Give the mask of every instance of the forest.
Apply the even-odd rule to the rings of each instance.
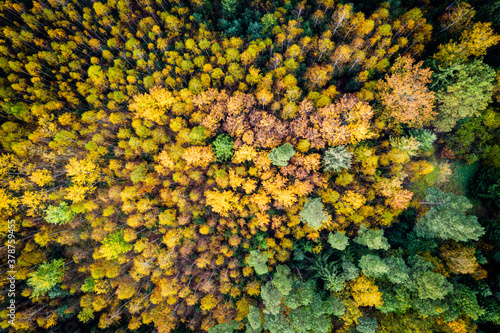
[[[57,0],[0,0],[0,252],[1,256],[0,331],[52,333],[185,333],[190,332],[245,333],[499,333],[500,323],[500,0],[437,1],[425,0]]]

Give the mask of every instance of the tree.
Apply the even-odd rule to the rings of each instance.
[[[409,279],[410,270],[407,266],[404,260],[401,257],[393,256],[384,260],[389,269],[389,273],[385,276],[393,283],[399,284],[403,284]]]
[[[233,142],[230,136],[226,134],[220,134],[212,144],[216,156],[219,161],[226,161],[230,159],[233,153]]]
[[[246,261],[250,267],[254,268],[257,274],[262,275],[262,274],[266,274],[268,273],[268,269],[266,265],[268,258],[266,253],[263,253],[257,250],[253,250],[255,251],[250,251],[250,253]]]
[[[389,250],[390,246],[387,240],[383,235],[385,230],[381,229],[375,230],[369,229],[364,225],[362,225],[358,232],[358,237],[354,238],[354,242],[366,246],[370,249],[375,250]]]
[[[247,316],[250,325],[254,331],[260,331],[262,328],[262,324],[261,319],[262,317],[260,312],[259,309],[252,305],[250,305],[249,308],[249,312]]]
[[[323,158],[323,167],[325,171],[332,172],[337,172],[343,169],[349,169],[351,165],[352,153],[347,150],[345,146],[341,145],[336,147],[332,147],[325,151]]]
[[[398,58],[391,68],[391,75],[387,74],[381,90],[382,103],[387,110],[390,117],[401,123],[418,128],[430,123],[433,119],[436,113],[433,109],[434,99],[434,92],[430,91],[428,86],[431,82],[431,72],[429,68],[426,69],[422,68],[422,62],[415,64],[412,58],[407,56]]]
[[[323,203],[321,202],[321,198],[316,198],[312,199],[307,199],[306,203],[305,203],[303,208],[299,214],[302,222],[307,224],[310,228],[318,229],[322,224],[328,220],[329,216],[324,212],[323,207]]]
[[[291,271],[289,267],[284,265],[278,265],[276,269],[276,273],[274,275],[273,283],[275,287],[279,290],[282,295],[287,296],[290,292],[292,290],[292,286]]]
[[[455,196],[452,194],[442,192],[436,188],[427,188],[425,199],[425,203],[431,205],[431,207],[422,218],[419,219],[415,228],[417,236],[425,238],[439,238],[445,240],[453,240],[465,242],[471,240],[478,240],[484,233],[484,228],[480,226],[476,216],[468,215],[465,213],[473,207],[469,200],[463,196]]]
[[[376,318],[363,317],[359,319],[358,318],[359,323],[356,327],[357,332],[362,333],[373,333],[377,332],[378,327],[377,320]]]
[[[65,268],[64,265],[64,259],[57,259],[41,264],[34,273],[33,272],[27,281],[28,285],[33,288],[32,296],[42,296],[44,295],[57,285],[57,283],[61,282],[64,275]]]
[[[285,143],[285,144],[273,149],[268,155],[269,159],[271,160],[273,165],[282,167],[286,167],[288,165],[288,161],[294,156],[296,152],[293,148],[293,146],[289,143]]]
[[[374,277],[378,278],[389,272],[389,267],[384,260],[382,260],[379,256],[372,254],[368,254],[363,256],[360,260],[358,265],[361,269],[364,275],[370,277]]]
[[[342,251],[344,251],[349,244],[349,238],[342,233],[338,231],[334,233],[329,233],[328,238],[328,242],[332,247],[333,248]]]
[[[108,260],[115,260],[119,258],[123,254],[129,251],[133,248],[133,245],[124,240],[124,230],[122,229],[118,231],[111,234],[102,241],[103,246],[99,249],[99,253]]]
[[[355,280],[351,283],[351,292],[354,299],[357,305],[362,306],[373,306],[378,307],[382,305],[382,294],[379,290],[378,286],[372,281],[374,280],[362,275]]]
[[[71,221],[75,214],[68,206],[66,202],[60,202],[59,206],[55,206],[49,205],[45,211],[45,220],[50,223],[55,224],[63,224],[67,223]]]
[[[420,144],[420,149],[424,151],[426,151],[430,150],[433,146],[434,141],[437,139],[436,135],[429,130],[427,129],[410,129],[408,132],[409,136],[416,139]]]
[[[479,115],[479,111],[486,109],[487,105],[491,100],[495,75],[495,71],[489,66],[485,64],[480,60],[475,60],[469,63],[460,62],[454,63],[433,74],[433,86],[436,91],[436,98],[438,110],[437,120],[434,124],[438,131],[447,132],[451,131],[457,122],[466,117],[475,116]]]
[[[284,296],[273,286],[272,282],[268,281],[265,286],[261,288],[261,296],[264,302],[265,307],[264,312],[265,314],[276,315],[280,312],[281,306],[281,298]],[[267,315],[266,317],[266,323],[267,321]]]
[[[476,181],[472,185],[472,193],[477,197],[483,200],[489,204],[500,208],[500,168],[493,168],[483,167],[479,172]]]
[[[414,285],[419,298],[422,299],[429,299],[433,300],[440,299],[444,299],[444,297],[453,291],[453,285],[441,274],[426,270],[426,271],[418,270],[413,272],[411,276],[411,280]]]
[[[500,40],[500,35],[494,33],[490,23],[476,22],[471,28],[464,30],[460,38],[460,43],[450,42],[446,44],[439,45],[437,53],[432,57],[437,60],[442,64],[449,64],[467,60],[471,56],[476,56],[476,57],[485,55],[488,48],[497,44]]]
[[[464,246],[460,244],[456,243],[447,243],[440,248],[440,255],[444,260],[450,272],[456,274],[471,274],[480,269],[480,267],[476,259],[475,252],[475,248],[471,247]]]

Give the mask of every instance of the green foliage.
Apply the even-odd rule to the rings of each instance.
[[[340,317],[344,315],[346,309],[344,301],[337,297],[332,296],[330,297],[324,301],[323,306],[324,312],[329,315],[333,315],[337,317]]]
[[[332,247],[333,248],[342,251],[346,250],[345,249],[349,244],[349,238],[342,233],[337,231],[337,232],[333,233],[329,233],[328,238],[328,242]]]
[[[384,314],[391,313],[396,313],[400,315],[403,314],[412,307],[412,299],[410,291],[406,287],[405,285],[399,285],[395,287],[389,286],[383,290],[383,297],[382,295],[383,303],[378,309]]]
[[[356,327],[357,332],[364,333],[373,333],[377,332],[378,327],[377,320],[376,318],[363,317],[358,320],[359,322],[357,326]]]
[[[86,278],[83,285],[81,286],[81,290],[84,292],[94,292],[95,284],[96,286],[96,281],[94,278],[90,277]]]
[[[232,140],[230,136],[226,134],[221,134],[216,137],[216,138],[213,143],[212,142],[214,152],[216,156],[219,161],[225,161],[229,160],[232,156],[233,152],[233,147],[234,145]]]
[[[298,289],[297,290],[297,296],[298,294],[300,304],[304,306],[307,306],[312,303],[315,295],[314,288],[314,281],[306,281],[305,283],[301,283]]]
[[[418,270],[411,273],[412,286],[414,286],[418,294],[418,297],[422,299],[430,299],[434,300],[439,299],[443,299],[447,295],[453,291],[453,285],[441,274],[426,270],[427,271]]]
[[[292,311],[289,316],[292,325],[296,332],[309,332],[311,329],[313,324],[313,318],[310,309],[305,307],[301,307]]]
[[[262,34],[265,35],[269,34],[274,26],[277,24],[277,18],[271,13],[267,13],[261,18],[262,26]]]
[[[249,308],[249,313],[247,317],[250,325],[254,330],[262,330],[261,314],[259,309],[252,305],[250,305]]]
[[[70,222],[73,218],[75,214],[68,206],[66,202],[60,202],[58,206],[54,206],[50,205],[46,208],[45,213],[45,220],[50,223],[58,225],[63,224]]]
[[[403,284],[409,279],[410,270],[403,259],[400,257],[394,256],[388,258],[384,260],[389,269],[389,274],[388,272],[387,277],[392,283],[399,284]]]
[[[142,164],[137,165],[131,173],[130,178],[134,184],[140,182],[144,181],[146,177],[147,171],[146,164],[144,163],[140,163]]]
[[[415,297],[411,299],[413,309],[415,309],[421,315],[426,317],[429,316],[440,316],[444,311],[449,318],[454,315],[447,304],[443,300],[439,299],[421,299]],[[454,316],[452,320],[457,319]]]
[[[329,254],[319,255],[316,260],[314,260],[312,264],[308,269],[316,273],[313,277],[320,278],[324,281],[325,285],[325,289],[334,292],[340,291],[344,288],[345,278],[339,271],[338,266],[336,261],[329,261]]]
[[[281,306],[281,299],[283,295],[280,292],[277,288],[276,289],[270,280],[261,288],[261,294],[260,294],[265,306],[264,313],[267,314],[276,315],[280,312]],[[267,318],[266,321],[267,323]]]
[[[252,250],[254,251],[250,251],[250,253],[247,259],[247,264],[255,270],[257,274],[261,275],[264,274],[268,273],[268,269],[266,264],[268,259],[266,253],[263,253],[258,250]]]
[[[420,148],[424,151],[430,150],[433,146],[434,141],[437,139],[436,135],[431,131],[427,129],[411,129],[407,132],[409,132],[409,136],[410,136],[416,139],[421,144]]]
[[[281,294],[285,296],[289,294],[292,289],[292,286],[291,271],[289,267],[284,265],[279,265],[278,267],[277,265],[277,270],[274,276],[273,281],[274,286],[279,290]]]
[[[362,225],[358,232],[358,237],[354,238],[354,242],[366,246],[370,249],[375,250],[389,250],[390,246],[387,240],[384,236],[384,230],[382,229],[372,230],[374,229],[369,229],[364,225]]]
[[[195,145],[203,144],[205,139],[208,137],[208,131],[202,126],[196,126],[191,130],[190,135],[190,139],[192,144]]]
[[[315,198],[313,199],[308,199],[305,203],[303,208],[299,214],[302,222],[307,224],[310,227],[315,229],[319,228],[322,224],[328,220],[328,215],[324,212],[323,208],[323,204],[320,198]]]
[[[358,264],[362,271],[365,276],[374,277],[378,278],[389,272],[389,268],[387,264],[379,256],[372,254],[368,254],[361,257],[359,264]]]
[[[453,305],[464,315],[469,317],[474,320],[478,320],[478,318],[484,315],[485,311],[478,303],[477,299],[476,294],[473,290],[468,287],[464,285],[456,285],[454,289],[453,293],[451,297]]]
[[[484,229],[479,224],[476,216],[468,215],[465,212],[473,207],[469,200],[463,196],[455,196],[452,194],[445,193],[435,188],[429,188],[426,192],[425,201],[432,206],[423,217],[419,219],[415,229],[417,236],[425,238],[439,238],[445,240],[452,239],[458,241],[478,240],[484,233]]]
[[[349,281],[353,280],[357,278],[360,272],[360,269],[351,261],[345,258],[342,260],[341,267],[344,273],[342,273],[346,280]]]
[[[477,178],[472,184],[472,194],[489,204],[500,208],[500,168],[491,168],[483,167],[478,174]]]
[[[481,300],[480,304],[483,309],[484,309],[484,313],[480,316],[480,319],[484,322],[490,322],[494,324],[495,325],[500,325],[500,305],[494,298],[490,297]]]
[[[351,165],[351,161],[353,154],[347,150],[346,146],[340,145],[342,146],[332,147],[325,151],[323,158],[323,167],[325,171],[330,172],[337,172],[343,169],[349,169]]]
[[[239,323],[233,320],[229,323],[225,323],[219,324],[211,328],[208,332],[211,333],[232,333],[238,330],[239,326]]]
[[[273,149],[272,150],[268,155],[269,159],[271,160],[273,165],[283,167],[287,166],[290,159],[294,156],[296,152],[293,148],[293,147],[290,143],[286,143],[282,145]]]
[[[233,19],[238,9],[238,0],[221,0],[223,11],[223,16],[228,19]]]
[[[119,258],[119,256],[129,251],[133,248],[133,245],[124,240],[124,230],[123,229],[111,234],[102,241],[103,246],[101,248],[101,253],[106,259],[111,260],[115,260]]]
[[[475,60],[469,63],[455,63],[433,74],[434,86],[436,89],[436,98],[438,106],[439,114],[438,118],[435,124],[438,130],[447,132],[452,130],[456,123],[461,119],[471,116],[477,116],[481,110],[485,109],[491,100],[495,75],[495,71],[480,60]]]
[[[27,282],[28,285],[33,288],[32,296],[39,296],[44,295],[57,285],[57,283],[61,282],[64,275],[65,268],[64,265],[64,259],[57,259],[39,265],[36,271],[32,273]]]

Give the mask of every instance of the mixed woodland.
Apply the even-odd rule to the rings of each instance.
[[[67,332],[67,323],[76,323],[80,332],[341,333],[435,333],[500,332],[500,1],[465,1],[213,0],[1,0],[0,5],[0,217],[1,260],[0,329],[5,332]],[[9,324],[7,266],[8,220],[15,220],[16,286],[16,321]]]

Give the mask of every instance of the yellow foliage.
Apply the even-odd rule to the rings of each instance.
[[[66,166],[66,171],[68,176],[72,177],[72,182],[81,186],[86,185],[91,185],[97,181],[99,177],[99,167],[95,161],[87,157],[87,158],[79,160],[75,158],[71,158]]]
[[[369,306],[380,307],[383,303],[382,298],[382,294],[379,290],[378,286],[373,282],[373,280],[363,275],[361,275],[352,282],[350,286],[352,295],[357,306]]]
[[[229,216],[229,212],[235,209],[238,203],[239,198],[234,192],[230,191],[226,191],[220,192],[217,190],[209,190],[204,192],[206,199],[207,205],[211,206],[213,211],[223,216]]]
[[[204,311],[208,311],[216,307],[218,303],[218,300],[212,295],[207,295],[203,297],[200,302],[200,308]]]
[[[257,152],[254,147],[247,145],[243,145],[236,149],[235,151],[232,160],[233,163],[243,163],[246,161],[250,161],[254,160],[257,155]]]
[[[186,160],[187,164],[196,167],[208,167],[209,163],[215,162],[216,158],[211,146],[191,146],[186,149],[182,155],[182,159]]]
[[[173,106],[176,101],[171,92],[167,88],[153,87],[149,93],[134,95],[133,100],[129,105],[129,109],[136,114],[137,117],[153,121],[164,126],[166,119],[165,113]]]

